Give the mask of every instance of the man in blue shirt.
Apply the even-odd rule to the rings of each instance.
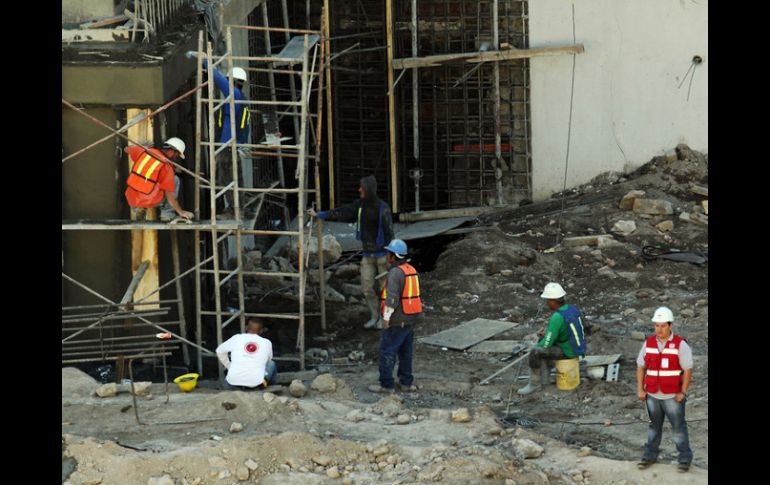
[[[370,318],[363,327],[367,329],[383,329],[382,320],[379,309],[379,296],[374,284],[376,275],[388,270],[385,246],[394,238],[391,210],[387,203],[380,199],[377,195],[377,185],[376,178],[372,175],[360,179],[359,198],[346,206],[316,213],[313,209],[308,210],[308,214],[312,217],[345,222],[356,222],[356,239],[362,242],[363,254],[360,266],[361,282],[361,287],[370,311]]]
[[[547,327],[542,329],[537,334],[542,338],[530,351],[529,357],[530,379],[526,387],[518,390],[519,394],[526,395],[540,389],[541,385],[547,385],[550,366],[550,361],[562,359],[571,359],[585,355],[586,347],[581,312],[577,307],[565,303],[566,291],[557,283],[548,283],[540,296],[544,299],[546,304],[553,312]]]
[[[239,67],[233,67],[233,93],[235,105],[235,117],[236,141],[239,145],[248,143],[249,135],[251,130],[249,105],[238,102],[245,100],[244,87],[248,80],[248,76],[245,70]],[[219,134],[217,138],[217,143],[228,143],[231,139],[230,103],[226,102],[214,115],[216,130]],[[225,186],[232,181],[232,155],[229,149],[224,149],[217,157],[217,185]],[[215,68],[210,71],[216,87],[221,93],[221,98],[227,98],[230,93],[229,79]],[[229,191],[225,196],[226,205],[232,205]],[[203,68],[208,71],[208,60],[204,58],[202,62]],[[197,53],[193,51],[187,51],[187,58],[195,57]],[[239,183],[241,178],[239,173]]]

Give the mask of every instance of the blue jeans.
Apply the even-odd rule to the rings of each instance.
[[[692,463],[693,453],[689,445],[689,441],[687,425],[685,418],[685,401],[678,403],[674,398],[661,400],[652,397],[648,394],[646,400],[647,410],[651,421],[648,433],[648,438],[644,448],[643,460],[656,461],[661,441],[664,416],[668,418],[672,426],[673,438],[679,453],[678,463]]]
[[[411,325],[402,328],[399,323],[398,326],[394,326],[382,331],[380,340],[379,357],[379,376],[380,383],[383,388],[390,389],[394,388],[394,380],[392,375],[396,360],[398,357],[399,364],[397,373],[400,383],[405,386],[411,386],[413,382],[412,368],[413,346],[414,333]]]

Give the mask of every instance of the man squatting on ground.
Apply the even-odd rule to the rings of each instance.
[[[223,366],[228,370],[225,380],[225,387],[234,390],[252,390],[266,387],[275,382],[277,367],[273,359],[272,345],[271,341],[260,336],[264,330],[264,326],[261,321],[255,318],[250,318],[247,324],[246,333],[236,334],[217,347],[216,353]]]

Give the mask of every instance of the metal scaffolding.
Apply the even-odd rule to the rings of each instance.
[[[134,302],[134,293],[150,261],[144,262],[137,270],[123,297],[117,302],[62,272],[63,283],[72,284],[105,303],[96,305],[62,306],[62,363],[102,362],[114,360],[120,363],[138,357],[164,357],[181,348],[186,366],[190,366],[190,348],[197,349],[197,370],[203,376],[203,356],[216,357],[213,351],[223,340],[223,329],[237,319],[243,332],[247,316],[297,321],[297,356],[279,356],[275,360],[294,360],[304,370],[305,320],[305,295],[307,288],[307,247],[312,226],[306,228],[305,215],[308,193],[314,193],[316,204],[320,205],[319,174],[321,123],[314,127],[311,120],[311,98],[315,99],[315,120],[322,120],[322,104],[324,57],[324,42],[321,32],[297,29],[226,25],[226,53],[214,57],[210,41],[204,46],[204,32],[199,32],[196,86],[165,105],[115,130],[62,98],[62,104],[109,130],[112,134],[64,158],[62,163],[108,139],[117,136],[146,149],[145,145],[124,134],[134,125],[151,119],[175,103],[196,95],[195,166],[192,171],[170,160],[165,160],[195,179],[194,223],[190,224],[167,224],[154,221],[154,210],[148,210],[148,221],[104,220],[62,220],[62,231],[170,231],[174,277]],[[265,106],[297,119],[294,143],[285,145],[279,142],[237,143],[234,117],[230,118],[232,136],[228,143],[218,143],[215,138],[214,117],[227,103],[232,114],[237,103],[245,104],[250,113],[260,115]],[[296,237],[298,268],[294,271],[244,271],[242,237],[255,235]],[[272,312],[269,308],[259,312],[247,312],[243,278],[288,278],[297,282],[298,310],[293,313]],[[293,87],[296,75],[300,83],[289,99],[277,95],[273,86],[270,99],[254,98],[237,101],[233,95],[233,61],[245,61],[251,79],[256,72],[269,72],[271,77],[288,76]],[[252,197],[246,204],[258,201],[256,209],[258,215],[266,197],[273,196],[284,200],[285,216],[289,215],[287,200],[296,199],[297,227],[280,230],[259,226],[249,227],[243,217],[244,193]],[[299,48],[292,56],[268,52],[264,55],[234,56],[232,36],[235,29],[293,36]],[[248,157],[258,156],[277,163],[280,180],[260,186],[242,187],[240,181],[240,155],[245,152]],[[195,295],[195,341],[188,339],[181,282],[188,275],[194,275]],[[231,96],[223,98],[215,92],[214,83],[204,79],[203,55],[211,61],[210,68],[225,64]],[[182,272],[177,231],[194,231],[194,265]],[[325,310],[321,226],[317,223],[321,326],[325,330]],[[217,154],[229,153],[232,171],[217,178]],[[285,182],[282,161],[286,158],[297,161],[293,183]],[[227,268],[225,241],[232,237],[235,242],[235,268]],[[231,193],[232,211],[224,220],[219,199]],[[308,188],[308,159],[315,159],[314,188]],[[172,286],[177,294],[171,300],[158,300],[159,291]],[[175,303],[179,317],[176,321],[153,321],[166,318]],[[170,333],[172,338],[159,347],[155,332]],[[308,130],[316,142],[314,155],[309,154]],[[234,301],[227,300],[227,287],[236,293]],[[320,88],[313,92],[312,84],[318,77]],[[205,336],[206,331],[215,334],[215,342]],[[219,378],[223,378],[223,368],[219,364]]]

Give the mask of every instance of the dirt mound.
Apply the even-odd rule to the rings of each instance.
[[[62,369],[62,398],[78,398],[91,396],[100,385],[100,383],[84,372],[74,367],[66,367]]]

